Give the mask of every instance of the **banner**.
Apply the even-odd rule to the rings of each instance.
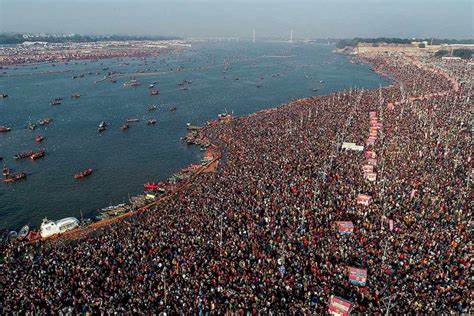
[[[354,226],[352,222],[350,221],[339,221],[335,223],[337,223],[338,231],[339,233],[344,234],[352,234],[354,229]]]
[[[350,312],[353,306],[352,303],[339,297],[332,295],[330,298],[328,309],[328,313],[331,315],[346,316],[350,315]]]
[[[370,136],[366,141],[366,145],[374,145],[377,138],[378,137]]]
[[[362,169],[364,173],[374,172],[374,166],[366,164],[367,165],[363,165]]]
[[[367,172],[365,173],[364,174],[364,178],[365,178],[371,182],[372,182],[376,181],[377,175],[375,172]]]
[[[373,166],[377,166],[377,159],[373,158],[369,158],[367,161],[368,164]]]
[[[369,203],[371,199],[371,197],[367,195],[361,194],[360,193],[357,197],[357,204],[366,205],[366,206],[370,204]]]
[[[349,273],[349,282],[355,285],[360,286],[364,286],[366,285],[367,275],[367,270],[365,269],[358,268],[352,267],[348,267]]]
[[[376,158],[376,153],[373,151],[368,150],[364,152],[364,156],[367,158]]]

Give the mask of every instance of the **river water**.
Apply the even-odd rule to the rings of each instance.
[[[143,192],[143,182],[163,180],[187,165],[202,159],[198,148],[181,143],[180,138],[186,134],[186,122],[198,125],[216,118],[218,113],[227,111],[239,116],[285,103],[293,99],[355,87],[374,88],[388,84],[388,80],[373,72],[367,65],[350,63],[348,57],[332,53],[333,46],[317,44],[215,42],[194,44],[184,51],[145,59],[132,58],[74,62],[53,65],[48,63],[2,69],[0,76],[0,93],[7,93],[10,97],[0,100],[0,125],[12,127],[11,133],[0,134],[0,156],[5,164],[17,172],[23,171],[28,174],[27,180],[11,184],[0,183],[0,228],[16,229],[25,224],[38,225],[42,218],[58,219],[68,216],[92,216],[100,208],[127,201],[129,197]],[[28,159],[17,161],[13,159],[14,153],[41,148],[46,149],[46,157],[35,161]],[[30,123],[44,118],[52,118],[53,122],[48,126],[38,126],[33,132],[25,127]],[[89,167],[94,169],[93,175],[79,182],[72,177],[75,173]],[[115,84],[110,81],[97,82],[109,71],[121,72]],[[120,129],[125,120],[132,117],[142,119],[125,132]],[[123,83],[134,77],[141,82],[141,86],[124,88]],[[159,96],[150,96],[148,85],[156,80]],[[96,127],[102,120],[109,124],[108,130],[99,134]],[[192,81],[187,90],[181,90],[178,84],[184,80]],[[61,105],[51,106],[50,100],[57,97],[64,98]],[[152,113],[146,110],[150,104],[158,104],[158,109]],[[146,126],[145,121],[152,118],[157,120],[156,126]],[[40,145],[34,139],[39,133],[46,138]],[[81,93],[80,99],[71,99],[71,93]],[[168,110],[173,106],[177,106],[175,113]],[[71,78],[84,73],[84,78]]]

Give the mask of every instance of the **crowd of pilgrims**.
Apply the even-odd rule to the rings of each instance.
[[[415,64],[401,55],[376,54],[364,58],[380,73],[389,74],[394,81],[391,86],[373,90],[355,89],[300,100],[223,124],[206,128],[203,132],[223,153],[217,172],[201,174],[194,184],[178,193],[175,198],[151,210],[137,214],[74,241],[29,244],[16,242],[3,245],[0,266],[0,308],[2,314],[23,311],[39,313],[159,312],[172,313],[258,313],[281,312],[324,315],[328,308],[329,296],[335,295],[351,302],[356,313],[372,314],[390,311],[402,314],[417,313],[466,312],[472,308],[468,283],[471,264],[469,257],[469,202],[472,160],[470,113],[472,109],[470,79],[473,71],[464,61],[460,67],[442,63],[444,73],[456,77],[461,86],[455,88],[449,78]],[[364,179],[361,168],[366,159],[363,152],[341,150],[341,142],[351,142],[364,146],[369,133],[369,111],[375,111],[382,125],[375,144],[368,147],[377,154],[377,181],[371,182]],[[349,282],[347,270],[349,266],[367,269],[367,284],[359,287]],[[335,221],[353,221],[353,234],[340,234]],[[369,205],[356,204],[358,193],[372,196]],[[420,60],[431,67],[431,61]]]

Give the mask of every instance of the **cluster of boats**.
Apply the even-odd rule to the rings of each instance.
[[[37,128],[37,124],[41,126],[45,126],[50,124],[52,121],[52,119],[50,118],[46,118],[38,121],[37,123],[38,124],[29,122],[27,128],[30,130],[35,130]]]
[[[2,169],[3,181],[5,183],[10,183],[18,181],[26,178],[26,173],[22,172],[16,173],[12,173],[10,169],[6,166],[5,165]]]
[[[120,129],[121,128],[124,131],[129,129],[130,127],[130,123],[140,122],[139,121],[139,119],[135,118],[131,118],[127,119],[125,124],[121,125]],[[102,121],[98,126],[98,132],[101,133],[108,129],[109,124],[104,121]],[[146,122],[147,125],[155,125],[157,122],[157,120],[155,119],[148,119]]]

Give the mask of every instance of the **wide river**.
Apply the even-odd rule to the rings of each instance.
[[[197,43],[184,51],[145,59],[114,59],[95,61],[82,61],[53,65],[48,63],[7,68],[0,70],[0,93],[7,93],[10,97],[0,100],[0,125],[11,126],[12,132],[0,134],[0,156],[5,164],[16,172],[25,171],[28,175],[27,180],[11,184],[0,183],[0,228],[16,229],[25,224],[37,226],[43,218],[58,219],[68,216],[93,216],[98,209],[126,201],[129,197],[143,192],[143,183],[165,179],[187,165],[200,160],[202,154],[198,148],[184,144],[179,139],[186,134],[186,123],[202,124],[225,111],[241,116],[263,109],[280,105],[294,99],[355,87],[374,88],[388,84],[388,80],[374,73],[367,65],[350,63],[349,57],[332,53],[333,46],[315,44],[222,42],[218,43]],[[12,156],[19,152],[41,148],[46,150],[45,158],[34,161],[28,159],[15,161]],[[94,169],[93,175],[79,182],[72,177],[75,173],[89,167]],[[33,131],[26,128],[29,122],[36,122],[45,118],[52,118],[53,122],[48,126],[39,126]],[[114,83],[109,80],[98,82],[109,71],[124,73]],[[132,117],[141,119],[126,131],[119,129],[125,120]],[[123,88],[123,83],[134,77],[142,83],[140,87]],[[159,96],[150,96],[148,85],[156,80]],[[99,135],[96,127],[102,120],[109,124],[109,129]],[[50,100],[57,97],[64,98],[61,105],[51,106]],[[184,80],[192,81],[187,90],[182,90],[178,84]],[[146,126],[145,121],[152,118],[158,120],[155,126]],[[39,133],[46,138],[40,145],[34,141]],[[158,109],[152,113],[148,111],[149,104],[158,104]],[[71,99],[71,93],[81,93],[80,99]],[[72,79],[79,74],[85,74],[83,78]],[[175,112],[168,110],[173,106],[177,107]]]

